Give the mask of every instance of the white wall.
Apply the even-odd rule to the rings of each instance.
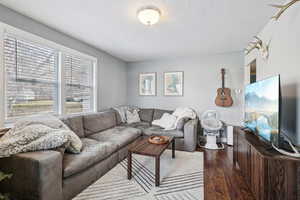
[[[49,40],[65,46],[98,58],[98,78],[99,82],[98,93],[98,110],[105,109],[117,105],[126,104],[127,90],[126,72],[126,68],[127,64],[123,61],[108,54],[87,44],[75,39],[68,36],[31,19],[16,12],[4,6],[0,5],[0,21],[7,24],[39,36]]]
[[[268,61],[264,61],[256,50],[252,51],[245,59],[245,65],[249,64],[253,59],[257,59],[257,79],[260,80],[275,75],[280,74],[281,78],[282,106],[282,129],[296,144],[300,144],[300,90],[300,3],[296,3],[287,10],[278,21],[271,20],[258,35],[261,39],[267,43],[271,40],[270,47],[270,55]]]
[[[232,95],[234,99],[234,103],[233,107],[227,108],[222,108],[215,106],[214,102],[217,88],[221,87],[221,73],[220,71],[222,67],[226,68],[226,87],[233,89],[243,89],[243,75],[244,57],[242,53],[230,53],[208,56],[204,56],[163,60],[142,62],[129,63],[127,78],[128,104],[135,105],[142,107],[150,107],[168,109],[173,109],[180,106],[189,106],[194,108],[199,114],[208,109],[217,109],[220,113],[222,119],[228,123],[240,124],[243,117],[242,114],[242,106],[241,99],[243,98],[242,94],[237,95],[233,90]],[[163,72],[167,71],[184,71],[184,97],[163,97]],[[153,97],[149,97],[139,96],[138,91],[138,78],[140,72],[157,72],[157,96]]]

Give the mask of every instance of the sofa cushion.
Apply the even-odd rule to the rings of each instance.
[[[67,116],[69,117],[64,117],[60,119],[62,121],[75,133],[81,138],[85,137],[84,136],[83,119],[83,117],[81,116]]]
[[[84,132],[86,137],[93,134],[110,128],[116,126],[116,116],[115,112],[111,111],[107,111],[107,112],[98,113],[85,115],[83,116],[83,120]]]
[[[146,129],[150,127],[150,123],[146,122],[136,122],[138,123],[125,124],[121,124],[124,126],[136,128],[142,130]]]
[[[96,139],[94,140],[105,142],[110,142],[114,144],[118,145],[118,148],[121,148],[135,140],[135,139],[141,135],[141,130],[134,128],[126,126],[116,126],[116,127],[97,133],[89,136],[89,138]]]
[[[148,128],[143,130],[143,134],[146,135],[150,136],[152,135],[169,136],[173,136],[177,138],[182,138],[184,137],[184,133],[182,131],[178,130],[165,130],[157,126],[152,126]]]
[[[160,118],[164,115],[162,114],[166,113],[172,114],[174,112],[169,110],[154,109],[153,120],[161,119]]]
[[[108,157],[109,156],[117,150],[117,145],[113,144],[109,142],[100,142],[92,139],[86,138],[82,138],[81,140],[83,144],[83,148],[81,153],[79,154],[71,154],[65,153],[63,159],[63,164],[64,178],[66,178],[70,176],[80,172],[93,165]]]
[[[141,121],[148,122],[149,122],[149,123],[153,121],[153,113],[154,109],[140,109],[139,114]]]

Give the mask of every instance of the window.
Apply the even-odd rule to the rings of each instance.
[[[64,66],[65,74],[65,78],[66,92],[65,90],[66,98],[66,114],[74,113],[89,112],[93,110],[93,62],[90,60],[71,55],[66,55],[64,60],[65,64]]]
[[[18,117],[31,115],[39,113],[57,113],[57,88],[58,84],[57,75],[57,60],[58,56],[57,52],[53,49],[45,47],[19,39],[11,35],[6,35],[4,38],[4,63],[6,74],[6,89],[5,93],[6,115],[6,119],[13,119]]]
[[[0,84],[0,93],[3,94],[0,98],[0,128],[4,122],[12,122],[21,117],[37,114],[43,114],[48,113],[58,115],[62,115],[75,113],[92,112],[96,111],[96,82],[95,77],[97,60],[92,57],[54,43],[6,25],[0,24],[0,55],[2,55],[4,62],[0,62],[0,79],[6,81]],[[5,83],[5,87],[1,86]]]

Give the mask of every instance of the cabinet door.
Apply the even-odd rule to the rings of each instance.
[[[268,179],[269,184],[268,185],[268,199],[271,200],[280,200],[284,199],[293,200],[300,199],[297,194],[298,193],[298,189],[297,184],[299,184],[297,176],[299,177],[299,176],[296,163],[290,161],[284,160],[275,159],[271,159],[267,162],[269,162],[268,170],[269,174]]]
[[[250,167],[250,163],[251,161],[249,156],[250,152],[250,146],[245,140],[242,136],[243,135],[239,135],[238,148],[238,164],[244,177],[246,180],[248,185],[250,185],[250,180],[249,176],[251,175]]]
[[[256,200],[266,200],[265,195],[265,171],[265,160],[262,155],[259,154],[255,148],[251,147],[251,174],[250,179],[251,177],[250,183],[251,181],[250,186],[252,191],[254,195]]]

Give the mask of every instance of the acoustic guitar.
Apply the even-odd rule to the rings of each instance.
[[[229,88],[225,88],[225,69],[223,68],[221,69],[222,79],[222,88],[218,88],[217,91],[217,96],[215,100],[215,104],[218,106],[225,107],[229,107],[233,105],[233,100],[231,96],[231,90]]]

